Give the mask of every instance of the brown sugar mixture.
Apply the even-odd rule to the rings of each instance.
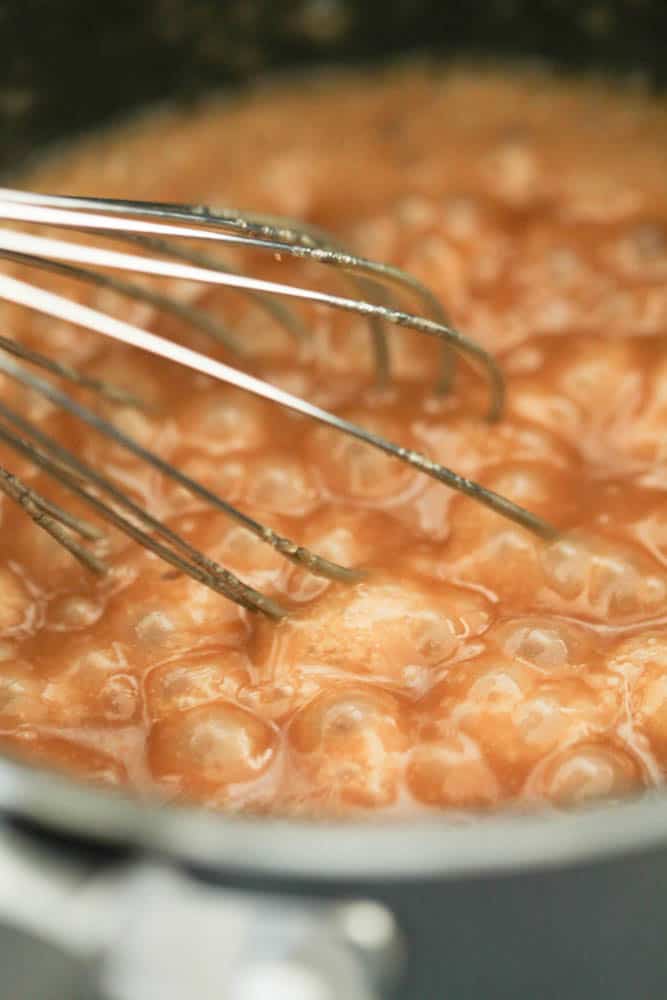
[[[566,805],[661,784],[667,759],[667,110],[645,96],[530,73],[414,68],[277,86],[228,102],[216,100],[183,114],[163,111],[51,160],[23,183],[46,191],[223,205],[301,219],[332,231],[344,246],[411,271],[437,293],[453,323],[495,354],[507,377],[507,407],[500,423],[486,423],[484,381],[460,362],[451,394],[436,396],[437,344],[412,331],[389,330],[393,380],[382,392],[374,383],[371,340],[363,319],[296,304],[308,334],[299,345],[255,303],[232,292],[174,281],[155,284],[181,301],[209,309],[239,337],[247,369],[429,456],[517,501],[563,529],[559,540],[548,543],[392,459],[278,407],[50,319],[4,305],[1,332],[139,394],[145,409],[98,404],[118,426],[243,510],[329,558],[368,571],[359,584],[334,584],[294,567],[235,524],[45,402],[3,380],[2,396],[122,485],[131,496],[225,566],[291,609],[281,624],[250,614],[165,565],[111,529],[97,549],[113,567],[101,580],[90,576],[6,499],[0,506],[0,730],[2,747],[89,780],[229,810],[317,815],[400,815],[550,802]],[[32,270],[31,280],[229,361],[223,348],[149,306]],[[246,252],[226,258],[249,274],[350,292],[332,272]],[[21,458],[3,450],[0,462],[61,503],[58,489]]]

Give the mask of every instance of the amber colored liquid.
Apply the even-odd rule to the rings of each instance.
[[[461,363],[452,394],[436,397],[437,345],[410,330],[389,332],[394,376],[390,390],[375,389],[369,333],[361,319],[296,305],[309,333],[299,345],[252,301],[201,286],[160,283],[172,295],[214,311],[244,342],[246,367],[505,494],[564,529],[562,540],[549,544],[402,465],[279,408],[52,321],[4,306],[2,331],[142,395],[146,410],[100,405],[120,427],[249,513],[324,555],[368,572],[358,585],[333,584],[293,567],[241,529],[98,435],[3,380],[2,393],[207,553],[291,609],[281,625],[253,616],[170,569],[111,529],[99,549],[114,569],[100,581],[89,576],[6,499],[0,507],[0,730],[4,746],[87,779],[233,810],[325,814],[400,814],[614,797],[662,782],[667,756],[667,529],[665,432],[667,415],[667,112],[646,97],[524,74],[414,69],[264,90],[233,103],[213,102],[186,114],[164,113],[76,148],[25,181],[49,191],[224,204],[300,218],[329,229],[360,253],[401,265],[437,292],[453,322],[496,354],[507,376],[508,408],[498,425],[486,424],[484,380]],[[46,274],[39,282],[223,358],[223,349],[146,306]],[[334,273],[248,253],[228,258],[251,273],[349,291]],[[0,461],[57,500],[65,496],[23,460],[3,450]]]

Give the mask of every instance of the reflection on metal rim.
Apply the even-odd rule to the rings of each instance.
[[[284,818],[249,818],[216,814],[192,807],[178,807],[145,803],[121,793],[93,788],[4,756],[0,761],[0,810],[35,821],[55,832],[81,836],[105,844],[126,843],[173,856],[184,861],[245,876],[258,875],[324,881],[331,879],[370,880],[438,878],[550,868],[605,859],[614,855],[667,846],[667,795],[659,793],[570,812],[515,815],[506,812],[454,823],[441,814],[425,821],[309,822]]]

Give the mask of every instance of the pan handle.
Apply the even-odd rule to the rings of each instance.
[[[12,951],[20,970],[21,992],[12,992],[17,998],[38,996],[43,1000],[65,996],[85,1000],[245,1000],[383,1000],[399,977],[403,954],[402,939],[390,911],[373,900],[326,901],[229,890],[192,877],[166,862],[144,857],[104,868],[87,866],[85,860],[0,827],[0,951],[4,953],[3,939],[12,941]]]

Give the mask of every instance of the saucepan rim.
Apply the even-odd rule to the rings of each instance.
[[[392,880],[445,878],[531,871],[587,863],[667,846],[667,793],[653,791],[624,800],[559,811],[549,807],[529,813],[499,812],[453,819],[443,812],[427,818],[367,820],[306,820],[298,818],[232,815],[214,812],[191,805],[176,805],[140,800],[120,791],[89,786],[22,760],[7,756],[0,758],[0,811],[35,822],[48,831],[75,836],[102,845],[127,845],[174,857],[182,862],[236,875],[317,880]]]
[[[212,869],[244,876],[270,876],[308,880],[444,879],[504,873],[515,873],[601,861],[625,854],[667,847],[667,792],[653,791],[618,802],[599,803],[567,812],[547,808],[527,814],[505,811],[455,820],[440,812],[426,818],[334,821],[228,815],[190,806],[146,802],[121,791],[89,786],[3,753],[0,757],[0,811],[37,822],[48,831],[82,837],[101,844],[129,844]]]

